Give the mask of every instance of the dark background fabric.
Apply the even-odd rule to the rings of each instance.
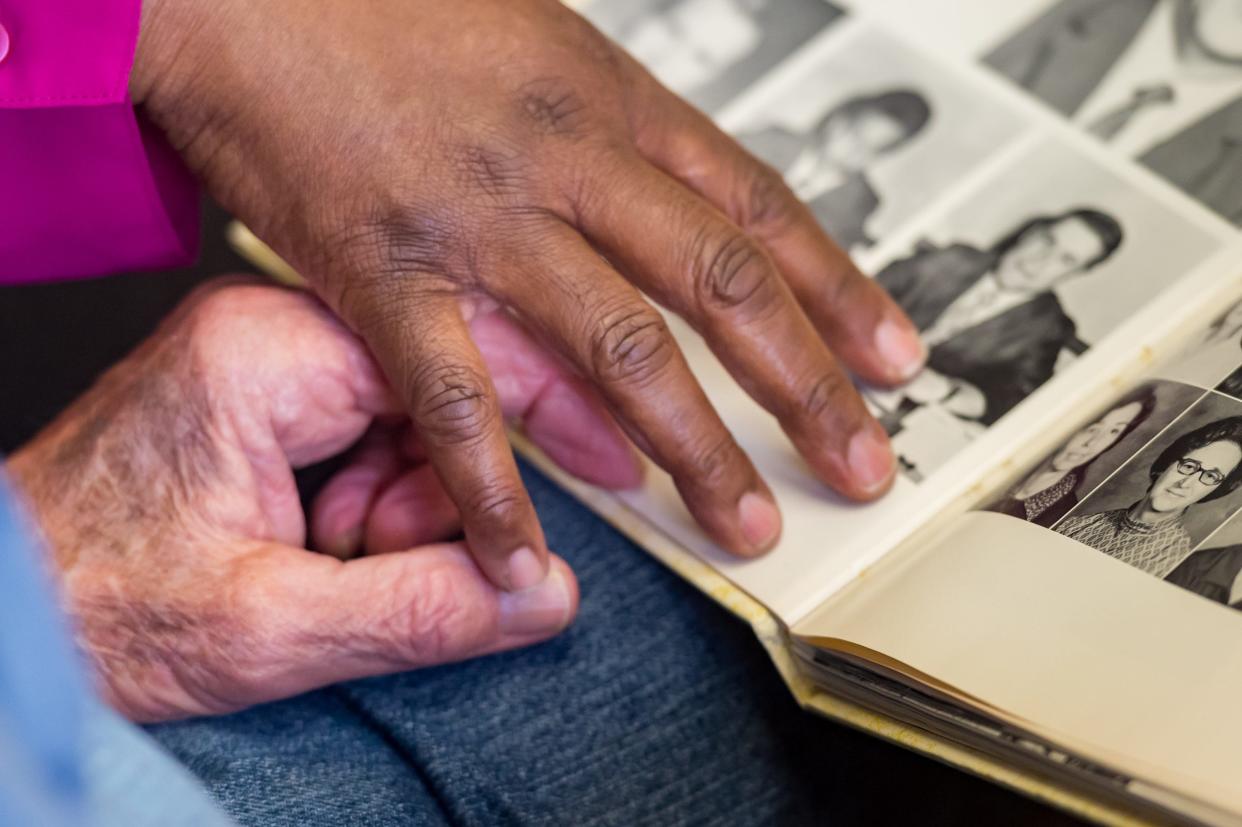
[[[572,562],[583,584],[583,613],[571,631],[545,646],[474,662],[338,687],[220,719],[194,721],[155,729],[156,736],[199,776],[239,822],[256,825],[385,824],[873,824],[916,819],[923,823],[1074,824],[1076,820],[990,784],[798,709],[749,629],[690,588],[528,468],[526,476],[555,548]],[[0,449],[12,451],[148,333],[181,296],[208,276],[248,269],[221,241],[225,215],[208,209],[203,262],[183,271],[0,290],[0,392]]]

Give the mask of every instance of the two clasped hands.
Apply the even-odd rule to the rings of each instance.
[[[640,482],[634,445],[672,475],[691,512],[718,544],[742,556],[761,555],[777,541],[782,521],[770,492],[709,403],[651,300],[676,312],[702,334],[737,381],[778,420],[817,477],[848,498],[872,500],[891,486],[895,464],[886,436],[855,392],[850,375],[884,387],[910,379],[926,358],[915,328],[881,289],[857,270],[772,170],[763,166],[557,0],[376,0],[309,7],[295,0],[147,0],[130,92],[215,197],[305,274],[317,298],[239,279],[200,290],[151,338],[7,464],[35,513],[109,700],[135,720],[156,720],[228,711],[335,681],[454,660],[543,640],[569,624],[578,603],[573,573],[550,553],[505,437],[504,421],[512,418],[564,468],[596,484],[622,489]],[[292,470],[347,451],[352,457],[303,515]]]

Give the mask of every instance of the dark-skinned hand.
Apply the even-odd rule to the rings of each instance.
[[[918,371],[925,353],[911,324],[879,286],[859,273],[772,169],[757,161],[558,0],[353,0],[337,4],[292,0],[147,0],[130,91],[218,200],[306,276],[320,297],[367,343],[402,401],[431,463],[462,516],[469,549],[493,583],[509,590],[532,586],[548,572],[546,543],[505,437],[495,384],[467,330],[474,315],[499,307],[594,387],[630,438],[673,477],[692,514],[720,545],[740,555],[760,554],[777,542],[781,520],[770,491],[698,385],[654,301],[683,317],[701,334],[743,388],[775,416],[818,478],[850,499],[871,500],[892,485],[894,461],[886,436],[864,407],[848,374],[879,384],[898,384]]]

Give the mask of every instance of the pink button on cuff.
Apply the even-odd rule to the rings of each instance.
[[[10,49],[10,38],[7,29],[0,23],[0,63],[2,63],[8,56]]]

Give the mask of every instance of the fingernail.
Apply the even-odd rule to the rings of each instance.
[[[879,431],[879,425],[865,427],[850,439],[847,456],[849,468],[856,482],[865,493],[869,494],[877,492],[887,486],[894,474],[896,468],[895,457],[889,442]]]
[[[569,621],[572,601],[571,591],[563,573],[554,567],[538,585],[521,591],[502,593],[500,597],[500,628],[503,633],[511,635],[524,635],[554,633],[564,628]]]
[[[910,379],[922,369],[927,359],[927,348],[919,335],[909,324],[886,318],[876,329],[874,337],[875,348],[891,368],[896,377],[902,381]]]
[[[778,508],[767,496],[754,492],[748,492],[740,499],[738,507],[741,528],[744,538],[756,552],[766,551],[775,543],[780,534],[782,521]]]
[[[522,547],[510,555],[509,562],[509,583],[511,591],[520,591],[533,588],[541,583],[547,575],[547,569],[533,550],[528,547]]]

